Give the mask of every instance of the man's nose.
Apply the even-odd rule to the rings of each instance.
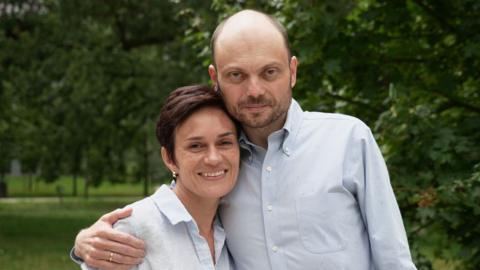
[[[264,93],[264,89],[259,79],[255,77],[251,77],[249,81],[248,80],[247,91],[247,95],[255,98],[263,95]]]

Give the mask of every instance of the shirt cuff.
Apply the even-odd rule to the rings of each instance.
[[[74,252],[74,248],[72,248],[70,252],[70,257],[72,261],[73,261],[79,265],[80,265],[84,262],[81,257],[76,256]]]

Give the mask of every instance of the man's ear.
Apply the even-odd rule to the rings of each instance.
[[[215,68],[213,64],[210,64],[208,68],[208,71],[210,78],[211,79],[213,84],[216,85],[218,81],[217,73]]]
[[[298,65],[298,61],[296,57],[294,56],[292,56],[290,62],[290,67],[289,65],[290,71],[290,76],[291,76],[290,80],[291,88],[293,88],[294,87],[296,83],[297,69]]]
[[[175,163],[170,157],[168,154],[168,152],[165,147],[161,147],[161,156],[163,161],[165,165],[170,171],[178,173],[178,168],[175,164]]]

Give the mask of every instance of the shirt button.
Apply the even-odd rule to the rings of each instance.
[[[271,166],[267,166],[266,169],[269,173],[270,172],[272,171],[272,167]]]
[[[268,205],[267,208],[268,211],[272,211],[273,210],[273,206],[272,205]]]
[[[272,245],[272,250],[273,252],[277,252],[278,250],[278,248],[275,244],[273,247]]]

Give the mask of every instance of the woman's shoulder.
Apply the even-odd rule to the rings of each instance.
[[[140,200],[134,202],[124,207],[133,209],[131,216],[120,220],[115,223],[114,226],[117,229],[139,236],[146,234],[150,231],[154,230],[158,230],[160,232],[168,228],[168,224],[166,221],[165,217],[160,210],[155,202],[154,198],[155,194]]]

